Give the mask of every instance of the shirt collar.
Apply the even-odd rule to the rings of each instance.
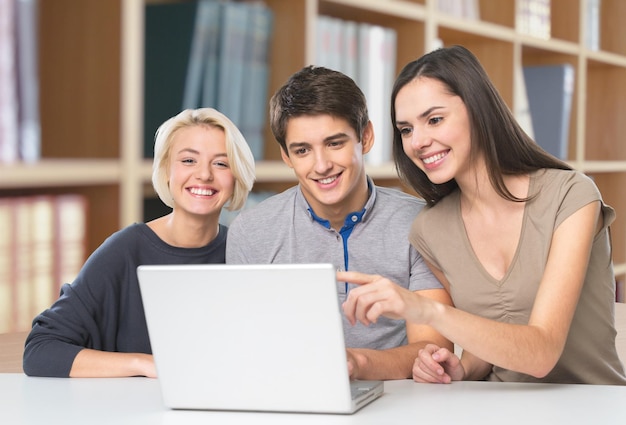
[[[344,221],[344,228],[348,227],[352,227],[356,224],[366,219],[374,204],[376,197],[376,187],[370,177],[368,175],[367,180],[369,196],[364,208],[359,211],[348,213]],[[306,200],[303,194],[300,186],[298,186],[297,195],[297,204],[304,209],[311,219],[311,220],[319,223],[325,227],[330,229],[330,222],[317,216]]]

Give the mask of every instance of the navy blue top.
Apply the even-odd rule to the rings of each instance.
[[[23,362],[24,373],[33,376],[68,377],[75,357],[83,348],[114,352],[151,353],[151,349],[136,271],[137,266],[144,264],[191,264],[224,263],[227,228],[221,225],[218,236],[204,248],[180,248],[166,244],[145,223],[136,223],[113,234],[89,257],[73,283],[63,285],[59,299],[49,308],[34,319],[32,329],[26,341]],[[175,281],[171,288],[175,291]]]

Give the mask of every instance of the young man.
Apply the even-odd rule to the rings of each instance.
[[[285,85],[276,92],[270,102],[270,122],[272,131],[281,148],[282,159],[296,174],[299,184],[240,214],[230,225],[226,252],[226,263],[333,263],[338,270],[368,271],[386,277],[411,290],[444,303],[450,303],[449,296],[408,241],[409,228],[415,216],[424,205],[423,201],[399,191],[375,186],[365,172],[364,157],[374,143],[373,127],[368,117],[365,97],[353,80],[341,73],[326,68],[309,66],[292,75]],[[368,327],[358,324],[352,326],[344,317],[344,327],[350,375],[352,379],[401,379],[411,377],[413,364],[420,350],[428,343],[443,344],[451,349],[453,345],[428,326],[407,325],[404,321],[385,318]],[[340,301],[344,301],[350,288],[346,282],[338,282],[337,290]]]

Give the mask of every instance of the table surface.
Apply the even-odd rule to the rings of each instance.
[[[135,425],[152,424],[273,424],[348,424],[369,425],[413,424],[424,421],[443,423],[511,424],[626,424],[626,386],[567,385],[476,382],[455,382],[449,385],[417,384],[410,380],[386,381],[383,396],[352,415],[200,411],[169,410],[162,405],[159,380],[146,378],[103,378],[91,379],[35,378],[16,373],[0,374],[0,423],[15,425],[24,424],[65,425],[82,424],[131,424]]]

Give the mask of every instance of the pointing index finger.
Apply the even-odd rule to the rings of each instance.
[[[336,276],[338,281],[347,282],[360,285],[369,283],[374,280],[374,276],[363,273],[351,271],[339,271]]]

